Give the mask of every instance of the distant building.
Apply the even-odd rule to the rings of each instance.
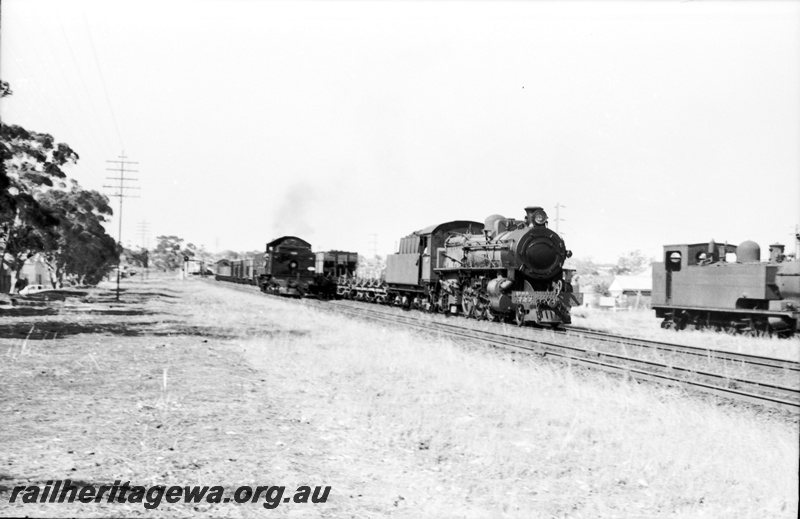
[[[51,286],[51,276],[50,271],[44,261],[40,254],[37,254],[26,261],[20,273],[20,279],[26,279],[29,285],[37,284]],[[3,269],[2,276],[0,280],[0,290],[4,293],[12,293],[16,280],[13,276],[13,273],[6,264]]]
[[[26,278],[30,284],[41,284],[43,285],[51,283],[51,278],[50,271],[40,254],[36,254],[25,263],[21,272],[21,276]]]
[[[611,295],[617,302],[618,307],[634,309],[649,308],[651,303],[652,289],[652,270],[648,270],[640,274],[632,275],[617,275],[609,286],[609,291]]]
[[[578,288],[579,293],[583,294],[583,307],[595,307],[599,306],[599,300],[601,296],[595,290],[594,285],[590,284],[581,284]]]

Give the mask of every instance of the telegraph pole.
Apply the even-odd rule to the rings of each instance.
[[[137,230],[141,241],[141,246],[143,249],[147,249],[149,238],[149,223],[145,220],[141,220],[138,224]]]
[[[555,221],[556,229],[556,233],[559,233],[559,223],[560,221],[564,221],[560,216],[560,208],[565,208],[567,207],[563,205],[558,202],[555,206],[556,212],[556,216],[554,220]]]
[[[138,231],[141,241],[141,246],[144,251],[144,265],[143,263],[144,270],[143,274],[142,279],[147,279],[149,272],[149,254],[148,250],[149,238],[149,223],[145,220],[141,220],[138,225]]]
[[[132,196],[124,194],[126,190],[135,189],[140,189],[126,184],[124,182],[135,181],[139,180],[136,178],[126,178],[124,173],[138,172],[138,170],[125,169],[127,165],[138,164],[138,162],[127,161],[124,152],[118,158],[121,160],[110,160],[105,162],[117,164],[117,168],[106,168],[107,170],[119,173],[119,177],[105,177],[110,180],[119,181],[119,186],[109,185],[102,186],[106,188],[116,189],[117,191],[109,196],[119,197],[119,216],[118,243],[122,248],[122,231],[123,199]],[[121,265],[118,261],[117,275],[116,301],[120,300],[120,287]]]

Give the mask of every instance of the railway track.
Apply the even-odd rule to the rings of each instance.
[[[369,308],[351,306],[342,302],[329,302],[325,303],[353,316],[391,324],[398,324],[429,332],[435,331],[453,338],[473,340],[496,347],[554,358],[572,364],[576,364],[637,379],[679,386],[733,399],[775,407],[800,414],[800,388],[786,386],[719,373],[621,355],[544,339],[535,334],[531,338],[499,332],[476,330],[454,324],[423,320],[413,316],[400,315]],[[556,338],[565,334],[551,334]]]
[[[800,374],[800,363],[792,361],[768,357],[745,354],[692,346],[688,346],[670,343],[622,336],[599,330],[588,329],[565,325],[563,333],[569,336],[583,337],[605,342],[617,343],[663,351],[673,352],[705,358],[738,362],[742,362],[748,365],[765,367],[786,370]]]
[[[768,376],[758,380],[735,374],[728,367],[732,363],[746,371],[748,367],[789,375],[794,381],[794,375],[800,372],[800,363],[769,358],[625,337],[599,331],[570,327],[562,332],[535,330],[525,336],[496,331],[481,330],[427,319],[423,320],[416,316],[381,309],[373,305],[349,301],[320,301],[307,299],[298,301],[320,309],[332,311],[371,321],[403,326],[427,332],[435,332],[455,339],[468,340],[507,350],[532,354],[574,365],[578,365],[636,379],[674,386],[745,402],[776,408],[796,414],[800,413],[800,388],[773,382]],[[702,361],[700,367],[681,365],[672,361],[646,359],[609,351],[601,351],[589,346],[598,342],[612,343],[649,351],[663,352]],[[225,285],[235,289],[256,292],[258,288],[242,285]],[[713,371],[707,368],[721,362],[722,369]],[[576,343],[575,338],[583,339],[587,346]]]

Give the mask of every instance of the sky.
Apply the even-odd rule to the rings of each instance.
[[[81,157],[66,173],[86,188],[114,194],[106,177],[120,176],[113,161],[124,155],[137,198],[124,198],[122,240],[128,246],[154,245],[156,235],[176,235],[208,250],[263,250],[265,243],[283,235],[301,236],[317,250],[352,250],[367,255],[393,253],[401,237],[433,224],[460,219],[482,221],[491,214],[522,218],[525,206],[543,206],[576,257],[608,263],[635,249],[659,259],[664,244],[756,240],[765,259],[768,244],[781,241],[792,249],[795,226],[800,224],[800,1],[485,2],[479,1],[328,2],[235,0],[84,1],[2,0],[0,22],[0,76],[14,91],[0,106],[3,122],[50,134],[71,146]],[[117,237],[117,213],[107,229]]]

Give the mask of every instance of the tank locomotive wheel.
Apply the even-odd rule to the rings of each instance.
[[[771,337],[772,334],[770,328],[769,323],[754,321],[753,319],[749,319],[748,322],[749,326],[742,334],[749,337]]]
[[[685,312],[681,311],[679,312],[675,312],[672,317],[671,322],[672,320],[672,328],[676,331],[680,331],[685,329],[688,323],[688,317]]]

